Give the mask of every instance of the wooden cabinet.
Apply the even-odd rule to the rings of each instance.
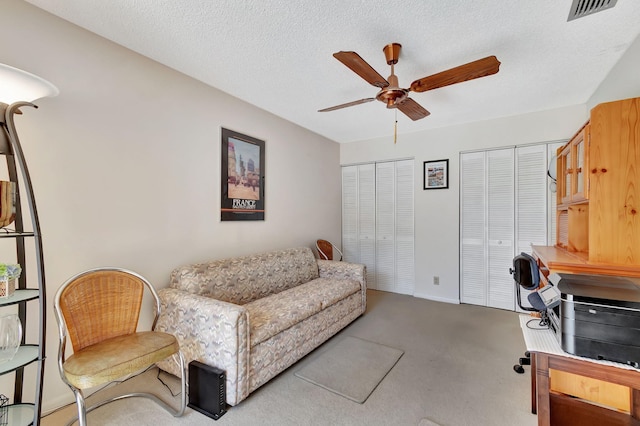
[[[533,246],[533,254],[538,260],[541,269],[545,274],[555,272],[640,277],[640,98],[633,98],[598,105],[592,109],[589,122],[565,145],[558,149],[557,177],[557,238],[555,246]],[[631,395],[628,387],[623,387],[621,391],[614,393],[601,381],[560,371],[552,371],[551,389],[556,392],[565,393],[623,411],[628,410]]]
[[[557,237],[556,246],[567,250],[591,262],[615,265],[640,265],[640,167],[640,97],[597,105],[592,109],[589,122],[565,145],[558,149]]]

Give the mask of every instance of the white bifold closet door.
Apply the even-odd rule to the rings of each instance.
[[[377,289],[405,294],[414,294],[414,228],[413,201],[414,187],[413,160],[376,163],[376,281]]]
[[[414,160],[393,161],[342,167],[343,183],[343,244],[345,261],[363,263],[367,266],[367,284],[369,288],[405,294],[413,294],[415,278],[414,255]]]
[[[511,310],[516,308],[514,281],[509,272],[514,256],[521,252],[531,253],[530,245],[546,245],[548,241],[550,219],[548,179],[546,174],[549,156],[547,144],[536,145],[477,152],[461,153],[460,160],[460,273],[461,302]]]
[[[365,164],[361,165],[342,167],[342,237],[343,259],[349,262],[366,264],[367,268],[366,272],[367,286],[371,288],[376,288],[376,258],[375,251],[376,247],[375,234],[375,201],[376,197],[375,176],[375,164]]]

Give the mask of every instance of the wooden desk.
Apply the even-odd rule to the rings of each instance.
[[[611,265],[591,262],[587,259],[587,255],[583,253],[570,252],[566,250],[552,246],[534,246],[532,248],[533,255],[538,259],[540,266],[545,268],[549,273],[558,272],[585,274],[594,274],[633,277],[640,277],[640,266],[634,265]]]
[[[538,424],[542,426],[558,425],[563,426],[588,426],[625,425],[640,426],[640,371],[623,364],[577,357],[563,352],[550,330],[528,330],[525,322],[532,318],[522,314],[520,320],[526,345],[532,356],[531,378],[532,382],[532,412],[538,414]],[[551,391],[550,370],[562,371],[625,386],[630,388],[630,413],[622,412],[597,405],[581,399]]]

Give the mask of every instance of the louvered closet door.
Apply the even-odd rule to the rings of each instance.
[[[379,290],[406,294],[414,294],[414,257],[413,212],[414,174],[413,159],[404,161],[376,163],[376,282]]]
[[[562,144],[549,144],[547,145],[536,145],[516,148],[516,174],[517,178],[516,195],[516,254],[523,252],[531,254],[531,245],[548,245],[553,244],[550,235],[555,235],[555,226],[556,194],[549,190],[549,184],[551,180],[546,173],[550,163],[550,159],[555,155],[555,150]],[[521,301],[524,307],[530,307],[527,297],[530,292],[521,288]]]
[[[487,302],[487,252],[485,243],[486,221],[487,216],[486,207],[486,169],[484,152],[461,153],[460,160],[460,258],[461,302],[485,306]]]
[[[394,236],[395,218],[395,181],[394,177],[395,173],[395,168],[394,163],[390,162],[376,163],[376,281],[378,290],[390,291],[394,291],[395,285],[395,240]]]
[[[342,211],[343,215],[343,246],[345,250],[345,261],[363,263],[367,268],[367,288],[413,295],[415,280],[414,253],[414,160],[403,160],[342,167],[343,193]]]
[[[488,301],[487,306],[512,310],[514,309],[514,287],[513,280],[507,269],[511,266],[514,253],[514,160],[514,149],[506,149],[487,152],[488,230],[487,238],[488,248]]]
[[[546,174],[547,162],[547,145],[535,145],[516,148],[516,166],[517,176],[516,199],[516,236],[517,240],[516,253],[525,252],[531,254],[531,245],[547,245],[548,214],[549,210],[547,203],[548,185],[548,179]]]
[[[367,268],[367,287],[376,289],[376,282],[375,273],[376,269],[375,248],[375,165],[371,164],[342,167],[342,237],[343,259],[348,262],[365,264]]]
[[[360,263],[359,247],[358,226],[358,166],[348,166],[342,168],[342,245],[343,257],[345,261]]]
[[[547,169],[549,147],[545,144],[461,154],[460,220],[461,224],[460,258],[461,302],[515,310],[515,284],[509,272],[514,256],[522,251],[531,253],[530,244],[548,245],[549,228],[553,223],[550,219],[550,201],[554,195],[548,189]],[[527,304],[525,292],[523,303]]]
[[[378,287],[376,276],[377,265],[376,262],[376,209],[375,205],[376,195],[376,182],[375,180],[376,172],[374,164],[358,165],[359,173],[359,184],[358,211],[360,258],[360,263],[366,264],[367,284],[368,288],[377,289]]]
[[[414,160],[405,160],[395,162],[395,177],[396,185],[395,208],[396,215],[395,228],[395,259],[396,281],[395,291],[399,293],[412,295],[415,290],[414,242]]]
[[[461,302],[512,310],[514,310],[514,288],[512,279],[508,271],[513,259],[514,247],[514,149],[505,149],[482,152],[466,153],[461,154],[461,189],[460,194],[461,216],[461,247],[460,251],[461,285]]]

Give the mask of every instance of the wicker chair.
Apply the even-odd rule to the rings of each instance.
[[[316,247],[320,258],[326,260],[337,260],[341,261],[343,256],[341,251],[339,250],[337,246],[326,240],[318,239],[316,243]],[[335,254],[339,254],[339,259],[334,259],[334,251],[338,253]]]
[[[146,287],[154,298],[155,314],[152,330],[155,326],[160,309],[160,303],[155,290],[147,280],[133,272],[115,268],[98,268],[81,273],[66,281],[58,291],[55,298],[54,309],[59,328],[60,345],[58,355],[58,366],[62,379],[74,392],[77,404],[79,425],[86,426],[86,413],[110,402],[130,397],[143,397],[153,400],[176,417],[183,416],[186,404],[186,375],[185,362],[177,341],[173,335],[154,331],[137,331],[142,299]],[[182,374],[181,381],[181,406],[175,410],[155,395],[147,393],[135,393],[120,395],[97,403],[86,409],[83,390],[121,379],[151,366],[157,362],[174,355],[178,356]],[[67,337],[71,342],[74,353],[67,358],[65,352]]]

